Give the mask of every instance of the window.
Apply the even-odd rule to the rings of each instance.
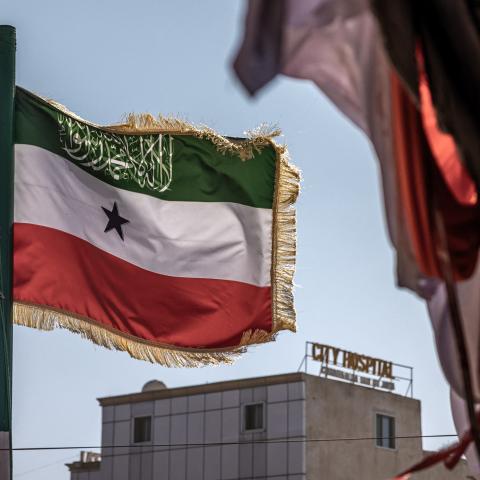
[[[247,432],[247,431],[262,430],[264,427],[264,403],[256,403],[254,404],[249,404],[244,406],[244,431]]]
[[[386,448],[395,449],[395,417],[380,414],[376,414],[376,446]]]
[[[149,442],[151,439],[151,419],[150,415],[145,417],[138,417],[134,418],[134,433],[133,435],[134,439],[134,443]]]

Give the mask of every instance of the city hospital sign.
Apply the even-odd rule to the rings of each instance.
[[[336,377],[346,381],[391,391],[395,389],[393,370],[393,363],[388,361],[356,353],[326,345],[315,343],[311,343],[312,348],[311,355],[312,359],[322,363],[322,365],[320,373],[328,377]]]

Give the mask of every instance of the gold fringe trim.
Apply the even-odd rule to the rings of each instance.
[[[106,128],[110,131],[117,133],[129,134],[148,133],[167,133],[181,135],[191,135],[201,139],[206,139],[213,143],[219,152],[224,154],[227,153],[237,155],[243,160],[249,160],[265,146],[270,145],[272,140],[281,134],[281,131],[275,126],[270,127],[264,123],[255,129],[245,132],[246,139],[236,139],[227,137],[219,134],[212,129],[204,125],[195,125],[187,121],[172,117],[159,115],[157,118],[147,113],[143,114],[130,114],[126,116],[126,123],[107,127]]]
[[[296,263],[296,216],[295,203],[299,194],[301,177],[300,172],[296,167],[289,163],[289,155],[286,146],[278,145],[271,141],[277,153],[277,166],[273,213],[272,258],[272,283],[273,317],[273,333],[286,329],[295,332],[296,328],[296,314],[294,306],[293,281]]]
[[[167,367],[186,367],[191,368],[209,365],[230,364],[241,354],[245,352],[248,345],[263,343],[272,340],[272,334],[262,330],[248,331],[243,334],[240,344],[236,347],[220,349],[200,349],[178,348],[147,341],[98,324],[90,319],[59,311],[35,305],[19,302],[14,302],[13,311],[14,324],[46,331],[50,331],[56,328],[62,328],[78,334],[98,345],[107,348],[126,352],[133,358],[160,364]]]

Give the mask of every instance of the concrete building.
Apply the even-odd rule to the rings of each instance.
[[[423,457],[421,438],[400,439],[396,437],[421,435],[420,401],[389,392],[304,373],[286,374],[170,389],[160,382],[153,381],[146,384],[141,392],[98,399],[102,409],[102,456],[84,453],[80,461],[68,464],[72,480],[354,480],[386,480]],[[452,473],[439,466],[412,478],[428,480],[472,479],[463,460]],[[363,440],[344,440],[350,438],[363,438]]]

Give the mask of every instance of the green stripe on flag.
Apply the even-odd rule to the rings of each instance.
[[[136,135],[112,133],[85,123],[65,113],[23,89],[17,87],[16,107],[15,143],[34,145],[59,155],[101,180],[115,187],[172,201],[229,202],[260,208],[272,208],[274,193],[276,162],[276,153],[273,145],[266,145],[256,152],[251,160],[241,160],[236,154],[219,152],[212,141],[185,134],[175,135],[142,134]]]

